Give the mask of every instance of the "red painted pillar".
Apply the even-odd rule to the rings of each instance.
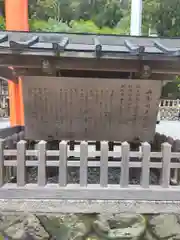
[[[6,30],[13,31],[29,31],[28,16],[28,0],[5,0],[5,6],[6,26]],[[21,79],[18,80],[20,81],[16,84],[10,81],[9,81],[8,85],[9,89],[9,94],[10,114],[10,120],[11,126],[22,125],[24,125],[24,109],[23,104],[22,87],[22,83]]]

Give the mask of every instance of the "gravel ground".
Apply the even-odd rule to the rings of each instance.
[[[97,167],[89,167],[88,170],[88,184],[98,184],[100,180],[100,169]],[[120,180],[120,168],[109,168],[108,175],[108,183],[111,184],[119,184]],[[75,167],[68,167],[68,183],[79,183],[80,174],[79,173],[79,168]],[[130,169],[129,179],[129,183],[132,184],[140,184],[140,176],[141,172],[140,169],[135,168],[137,169]],[[27,177],[27,181],[30,183],[36,183],[37,181],[37,169],[38,168],[34,167],[30,169]],[[157,170],[151,170],[150,175],[150,184],[159,184],[160,174],[161,173]],[[54,175],[52,177],[52,171],[47,173],[48,175],[48,183],[57,183],[58,181],[58,173],[56,175],[55,172],[59,171],[55,168],[54,167]]]

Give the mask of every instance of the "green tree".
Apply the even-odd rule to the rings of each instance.
[[[115,27],[120,20],[122,19],[123,15],[123,13],[120,1],[118,0],[103,0],[99,1],[95,1],[94,5],[93,3],[93,8],[91,13],[91,17],[94,22],[100,27],[106,26],[111,27]]]
[[[48,19],[49,17],[55,20],[59,21],[60,19],[60,1],[58,0],[37,0],[36,3],[36,8],[34,9],[35,13],[34,16],[36,16],[38,18]]]
[[[147,35],[149,31],[150,28],[155,28],[156,30],[156,19],[158,18],[158,14],[160,14],[156,11],[159,11],[160,5],[161,0],[144,0],[143,2],[143,6],[142,23],[142,29],[143,33]]]
[[[161,36],[166,36],[170,37],[179,36],[180,34],[180,1],[178,0],[169,1],[167,0],[161,0],[160,5],[159,3],[159,8],[157,8],[156,15],[155,14],[156,18],[154,16],[154,21],[156,21],[155,25],[158,33]]]
[[[118,23],[123,16],[123,10],[122,12],[121,2],[118,0],[61,0],[30,0],[29,7],[30,14],[30,18],[34,18],[44,20],[48,20],[49,18],[53,19],[57,21],[61,21],[69,23],[72,20],[90,20],[94,21],[97,26],[102,27],[104,26],[113,27]]]
[[[171,0],[173,1],[167,0],[144,0],[143,5],[143,25],[146,30],[145,30],[147,33],[148,28],[151,27],[156,29],[159,36],[170,37],[179,36],[180,34],[180,1],[178,0]]]

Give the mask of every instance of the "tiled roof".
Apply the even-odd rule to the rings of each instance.
[[[19,32],[8,32],[4,31],[0,33],[0,53],[7,53],[9,54],[14,51],[20,54],[28,54],[48,56],[71,56],[76,57],[76,55],[79,57],[97,57],[120,58],[130,56],[138,57],[140,56],[144,58],[151,56],[180,57],[180,38],[170,39],[166,38],[146,37],[134,37],[130,36],[110,35],[81,34],[77,33],[76,34],[70,33],[59,33]]]

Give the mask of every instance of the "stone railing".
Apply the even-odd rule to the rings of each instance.
[[[173,100],[161,99],[159,107],[159,109],[161,120],[170,120],[168,121],[178,120],[178,117],[180,109],[180,101],[179,99],[175,100]]]
[[[160,106],[163,107],[179,107],[180,103],[180,99],[173,100],[169,99],[161,99],[160,102]]]
[[[101,142],[101,147],[99,152],[86,142],[82,142],[77,146],[75,150],[70,150],[70,147],[66,141],[59,142],[59,149],[53,150],[46,148],[47,143],[44,140],[39,142],[36,149],[30,149],[26,148],[26,142],[23,140],[17,143],[17,149],[5,149],[5,140],[0,140],[0,199],[4,199],[8,201],[12,199],[19,199],[20,202],[26,199],[47,200],[70,201],[80,201],[79,205],[67,206],[63,205],[61,211],[73,212],[82,211],[84,207],[81,205],[81,201],[89,202],[94,200],[99,201],[135,201],[179,201],[179,196],[180,186],[175,186],[171,178],[171,172],[173,175],[173,169],[180,169],[180,164],[178,160],[180,157],[180,152],[172,152],[172,147],[170,143],[163,143],[160,152],[151,151],[151,147],[149,143],[142,143],[138,150],[130,151],[130,145],[126,142],[116,146],[109,152],[108,142]],[[17,173],[15,183],[7,183],[4,179],[4,169],[7,167],[13,167],[17,169]],[[97,210],[94,204],[90,209],[85,207],[86,211],[93,212]],[[50,172],[52,168],[56,168],[56,173],[53,177]],[[33,177],[27,170],[31,171],[34,168],[38,170],[33,172]]]

